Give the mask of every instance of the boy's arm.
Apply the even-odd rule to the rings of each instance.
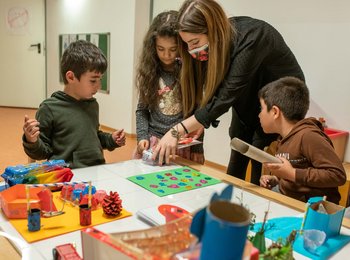
[[[119,146],[114,140],[111,133],[104,132],[100,130],[98,130],[98,137],[100,141],[101,145],[103,149],[108,149],[106,150],[112,151]]]
[[[51,147],[44,143],[40,138],[34,143],[28,143],[26,140],[25,136],[24,134],[22,138],[24,150],[27,155],[31,158],[35,160],[40,160],[49,159],[51,154],[52,154],[52,150]]]
[[[29,115],[25,115],[24,119],[23,132],[24,130],[25,139],[30,143],[34,143],[38,140],[40,132],[39,124],[41,124],[35,119],[31,119],[27,116]]]
[[[264,167],[266,167],[271,173],[273,175],[281,179],[284,179],[289,180],[293,182],[295,182],[296,170],[287,159],[281,157],[277,157],[283,162],[281,163],[264,163]]]
[[[328,141],[324,137],[319,134],[315,132],[309,132],[303,136],[302,146],[301,148],[305,156],[313,166],[305,169],[296,169],[296,183],[305,184],[311,187],[325,188],[328,187],[335,187],[343,185],[346,181],[346,174],[343,166],[334,149]]]
[[[37,160],[49,159],[53,151],[51,145],[52,119],[52,115],[49,109],[45,105],[41,105],[36,115],[36,119],[40,122],[39,126],[40,130],[40,134],[36,142],[28,142],[25,133],[22,137],[22,141],[25,153],[31,158]]]
[[[119,129],[112,133],[112,137],[114,141],[119,147],[124,146],[126,142],[126,138],[125,134],[124,129]]]
[[[100,130],[98,132],[98,136],[101,143],[102,148],[104,149],[108,149],[109,151],[113,151],[115,148],[120,147],[125,145],[126,140],[125,133],[123,129],[116,130],[116,131],[112,133],[106,133]]]

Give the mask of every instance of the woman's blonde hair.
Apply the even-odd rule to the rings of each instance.
[[[179,11],[179,19],[178,28],[179,32],[185,32],[197,34],[206,34],[208,38],[209,48],[209,58],[207,63],[195,60],[191,56],[188,52],[188,45],[180,39],[179,42],[179,50],[182,61],[182,67],[180,80],[181,84],[183,103],[183,111],[185,116],[190,116],[197,107],[204,107],[211,99],[215,93],[218,87],[224,78],[230,63],[230,52],[235,34],[234,28],[220,5],[215,0],[186,0],[183,4]]]

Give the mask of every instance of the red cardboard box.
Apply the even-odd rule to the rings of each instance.
[[[331,140],[333,144],[336,153],[342,162],[343,160],[344,162],[344,156],[349,134],[349,132],[339,130],[330,128],[325,128],[324,131],[328,136]]]

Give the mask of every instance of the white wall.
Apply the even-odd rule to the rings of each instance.
[[[350,17],[347,13],[350,8],[350,2],[343,0],[334,1],[328,0],[299,0],[291,1],[269,0],[220,0],[228,15],[246,15],[265,20],[269,22],[279,30],[294,53],[303,69],[310,89],[312,102],[309,115],[317,117],[325,117],[329,127],[350,131],[350,106],[347,100],[350,95],[350,82],[348,70],[350,66]],[[58,89],[62,89],[58,76],[58,35],[65,33],[76,33],[111,32],[110,87],[110,94],[97,94],[96,96],[100,104],[100,123],[115,128],[123,128],[129,133],[135,133],[135,120],[134,113],[136,105],[136,98],[134,88],[134,69],[143,36],[147,29],[149,22],[149,0],[101,0],[97,1],[89,0],[47,0],[47,53],[48,69],[47,77],[49,94]],[[220,118],[220,126],[216,129],[212,128],[206,131],[205,146],[205,153],[206,159],[227,166],[230,152],[228,130],[230,119],[230,112]],[[171,9],[178,9],[183,0],[154,0],[154,14]],[[345,160],[350,161],[349,143]],[[79,7],[68,7],[73,3],[83,5]]]
[[[350,2],[346,0],[333,1],[329,0],[297,0],[291,1],[269,0],[218,0],[224,8],[228,16],[236,16],[243,15],[265,20],[274,26],[283,36],[285,40],[296,56],[305,74],[307,84],[310,90],[311,98],[311,105],[308,116],[325,117],[328,127],[350,131],[350,79],[349,75],[350,61],[350,18],[349,14]],[[205,155],[207,160],[214,161],[220,164],[226,165],[229,158],[229,144],[228,129],[230,121],[230,112],[220,118],[221,122],[219,128],[206,130],[205,147]],[[179,0],[154,0],[154,15],[164,9],[178,8],[183,1]],[[344,161],[350,161],[350,142],[348,142]]]
[[[51,95],[54,91],[63,89],[63,85],[60,84],[58,70],[59,72],[58,38],[59,34],[76,33],[101,33],[110,32],[111,35],[110,40],[110,94],[97,93],[96,97],[100,105],[100,123],[113,128],[124,128],[127,133],[135,132],[134,121],[135,100],[134,84],[133,84],[136,55],[141,44],[142,39],[139,35],[143,35],[148,27],[149,20],[150,4],[149,0],[100,0],[96,1],[92,0],[47,0],[47,79],[48,95]]]

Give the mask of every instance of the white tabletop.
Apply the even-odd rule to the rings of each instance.
[[[127,177],[142,173],[149,173],[182,167],[175,164],[167,166],[151,166],[144,163],[140,160],[132,160],[113,164],[109,164],[73,170],[74,175],[72,181],[91,181],[96,188],[106,190],[107,194],[110,191],[117,191],[122,199],[122,204],[125,209],[133,214],[132,216],[104,224],[94,226],[103,232],[110,233],[137,230],[149,228],[149,225],[138,219],[135,214],[138,210],[153,207],[162,204],[172,204],[181,203],[194,211],[207,205],[213,193],[217,191],[221,191],[227,184],[222,183],[163,197],[159,197],[143,188],[126,179]],[[21,236],[2,214],[0,216],[0,227],[7,233],[18,238],[22,241],[23,245],[15,244],[19,249],[24,248],[28,253],[29,259],[53,259],[52,250],[55,246],[67,243],[75,243],[77,248],[78,253],[82,256],[82,250],[80,230],[29,244]],[[246,204],[256,215],[256,221],[261,222],[268,207],[269,201],[266,199],[252,194],[248,192],[243,192],[243,204]],[[269,218],[288,216],[300,216],[300,212],[274,202],[270,202]],[[333,259],[346,259],[350,252],[350,243],[346,247],[331,258]],[[236,187],[231,200],[238,203],[242,195],[242,190]],[[350,229],[342,228],[342,233],[350,235]],[[297,259],[308,259],[296,253],[293,255]]]

